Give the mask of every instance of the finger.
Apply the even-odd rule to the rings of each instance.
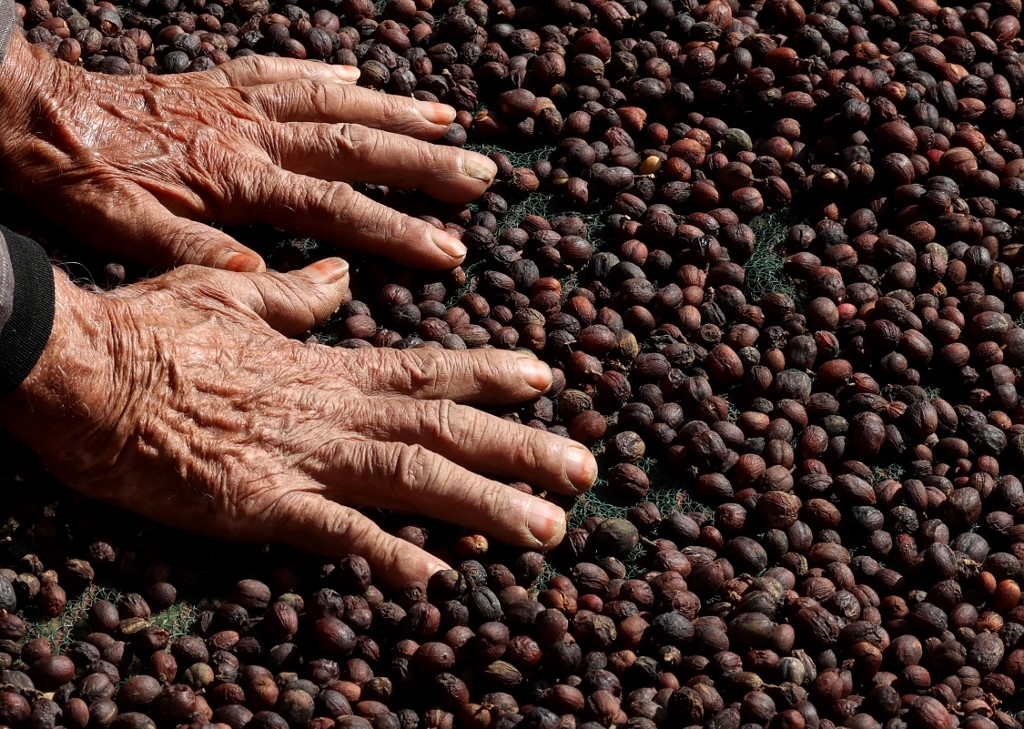
[[[370,565],[375,580],[395,588],[400,588],[412,583],[426,583],[434,572],[450,568],[447,564],[412,544],[386,533],[368,518],[355,510],[307,492],[295,492],[290,500],[279,506],[280,522],[275,525],[274,537],[298,547],[333,557],[354,554],[362,555]]]
[[[466,256],[466,248],[457,238],[423,221],[400,213],[357,193],[348,183],[327,181],[294,174],[269,163],[254,162],[252,172],[237,175],[233,181],[236,186],[228,198],[239,201],[241,206],[225,212],[225,217],[232,217],[239,222],[256,220],[286,229],[297,235],[313,237],[389,257],[403,264],[425,268],[450,268],[459,264]]]
[[[459,402],[494,405],[519,403],[536,398],[550,387],[552,374],[549,366],[527,353],[493,349],[454,351],[427,349],[413,349],[401,350],[383,348],[361,351],[357,355],[347,349],[341,357],[360,356],[363,367],[346,369],[346,376],[367,394],[404,395],[422,399],[449,399]],[[372,357],[373,366],[369,366]]]
[[[155,199],[151,199],[134,212],[132,219],[124,218],[118,227],[118,236],[123,243],[127,233],[134,241],[141,243],[133,249],[149,254],[152,259],[146,263],[165,267],[192,264],[238,272],[264,271],[266,267],[261,256],[229,235],[211,226],[176,215],[163,206]]]
[[[582,493],[592,488],[597,476],[597,462],[589,450],[567,438],[516,423],[449,400],[432,400],[410,404],[407,399],[373,398],[368,401],[364,416],[353,420],[351,426],[370,439],[418,444],[471,471],[522,480],[543,488],[566,494]]]
[[[389,185],[421,190],[437,199],[449,202],[463,202],[474,199],[485,191],[498,172],[495,163],[482,154],[449,146],[435,145],[406,136],[382,131],[358,124],[333,124],[292,123],[273,126],[270,131],[269,150],[281,166],[299,174],[326,179]]]
[[[339,308],[348,289],[349,269],[347,262],[339,258],[327,258],[290,273],[277,273],[221,274],[216,284],[224,293],[252,310],[276,330],[289,336],[305,332],[326,320]]]
[[[373,441],[354,442],[348,439],[330,446],[335,456],[330,462],[342,464],[333,481],[339,482],[355,470],[362,479],[356,483],[344,483],[346,498],[355,498],[360,504],[421,514],[487,533],[508,544],[539,549],[548,549],[558,544],[565,534],[566,518],[564,510],[554,504],[476,474],[419,445]]]
[[[84,217],[87,212],[92,223],[82,229],[83,238],[98,250],[122,252],[138,263],[161,268],[192,264],[235,271],[263,271],[266,267],[259,254],[218,229],[173,213],[150,193],[127,183],[112,191],[93,191],[89,185],[72,199],[64,202],[67,214]]]
[[[332,84],[306,79],[299,79],[286,84],[262,85],[243,90],[243,99],[266,115],[269,119],[281,122],[312,122],[361,124],[422,139],[434,139],[444,134],[455,117],[455,109],[447,105],[382,93],[352,85]]]
[[[333,65],[279,57],[250,56],[233,60],[206,71],[169,77],[154,77],[153,82],[178,85],[223,86],[242,87],[271,85],[299,80],[321,83],[355,83],[360,75],[357,67],[342,65]]]

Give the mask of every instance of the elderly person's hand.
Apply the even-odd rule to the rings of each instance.
[[[359,73],[355,68],[264,57],[241,58],[205,72],[163,77],[112,77],[88,72],[54,59],[16,33],[0,71],[0,104],[4,128],[0,140],[0,180],[22,203],[64,225],[72,235],[98,249],[158,267],[192,263],[239,271],[264,270],[260,256],[209,224],[265,222],[297,234],[374,252],[420,268],[449,268],[461,263],[466,249],[456,238],[420,220],[399,213],[356,192],[351,185],[360,182],[418,188],[442,201],[465,202],[483,193],[495,174],[495,165],[483,155],[421,141],[442,136],[455,114],[451,107],[378,93],[352,85]]]
[[[234,273],[190,266],[110,293],[87,293],[56,271],[56,314],[50,342],[26,381],[0,406],[0,423],[33,448],[56,476],[78,491],[172,525],[234,539],[287,542],[328,555],[363,554],[382,578],[394,584],[425,580],[444,564],[411,544],[388,535],[352,506],[371,506],[421,513],[488,533],[505,542],[541,549],[555,545],[565,533],[565,515],[560,507],[483,476],[482,472],[561,493],[584,492],[596,478],[597,464],[589,451],[570,440],[495,417],[462,403],[514,403],[536,397],[550,385],[550,368],[527,354],[489,349],[454,352],[430,349],[334,349],[283,337],[306,330],[335,310],[348,288],[347,266],[339,259],[328,259],[291,273]]]

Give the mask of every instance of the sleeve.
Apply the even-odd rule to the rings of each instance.
[[[46,252],[37,243],[0,226],[0,397],[10,394],[28,375],[42,354],[49,339],[54,317],[54,285],[53,270]],[[3,61],[11,39],[19,24],[13,0],[0,0],[0,62]]]
[[[39,244],[0,226],[0,397],[6,396],[18,387],[31,371],[42,354],[49,339],[54,317],[54,273],[47,254]]]
[[[18,17],[15,8],[14,0],[0,0],[0,63],[4,59],[7,49],[13,34],[18,26]]]

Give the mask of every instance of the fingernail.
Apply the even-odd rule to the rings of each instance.
[[[465,173],[472,178],[488,183],[492,181],[497,173],[497,166],[492,160],[479,154],[470,152],[463,153],[463,164]]]
[[[590,450],[574,446],[567,449],[565,455],[565,470],[567,476],[577,491],[585,491],[590,489],[595,483],[597,476],[597,462]]]
[[[236,272],[256,272],[262,270],[262,261],[257,257],[250,254],[238,252],[226,251],[217,258],[214,264],[215,268]]]
[[[542,391],[546,391],[551,383],[551,371],[548,365],[538,360],[534,359],[523,358],[517,361],[517,365],[522,376],[527,383],[536,390]]]
[[[456,113],[455,109],[447,105],[438,103],[421,101],[417,100],[415,103],[422,116],[429,122],[440,125],[447,125],[452,123],[455,119]]]
[[[435,228],[431,231],[430,236],[433,243],[440,249],[452,258],[461,259],[465,257],[467,250],[465,246],[457,239],[444,231]]]
[[[528,526],[531,533],[542,545],[547,545],[560,533],[564,533],[565,527],[565,511],[556,505],[546,501],[534,500],[528,518]]]
[[[341,80],[347,82],[354,82],[358,80],[360,76],[360,72],[357,67],[344,65],[333,67]]]
[[[428,575],[431,576],[438,572],[445,570],[449,570],[452,568],[447,564],[440,561],[430,561],[427,567],[428,571]]]
[[[348,262],[340,258],[328,258],[316,262],[308,266],[303,270],[316,282],[325,284],[334,283],[340,280],[347,275],[349,268]]]

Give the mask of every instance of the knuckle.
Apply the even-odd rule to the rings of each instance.
[[[249,65],[249,70],[258,77],[267,76],[273,69],[273,65],[270,58],[260,55],[248,57]]]
[[[441,446],[451,449],[459,450],[465,445],[464,438],[461,434],[465,432],[460,423],[462,416],[460,406],[448,399],[426,401],[422,404],[420,415],[420,431],[433,435]]]
[[[330,90],[325,83],[316,81],[308,81],[306,84],[312,109],[317,118],[323,118],[327,117],[331,114],[333,107],[333,96]]]
[[[227,63],[212,70],[219,71],[222,81],[225,86],[236,86],[240,85],[240,79],[252,74],[259,74],[260,62],[264,59],[259,56],[251,56],[244,58],[237,58],[233,59]]]
[[[509,523],[513,516],[522,511],[518,506],[509,488],[499,487],[480,490],[478,498],[480,511],[487,515],[490,521],[495,524],[504,524],[508,526],[514,526]],[[528,534],[528,526],[524,518],[523,527]]]
[[[351,443],[342,438],[336,438],[327,443],[322,445],[316,454],[309,459],[311,467],[315,468],[319,467],[321,463],[337,468],[343,464],[347,464],[351,460],[352,450]],[[361,471],[366,471],[372,464],[364,463]]]
[[[273,105],[271,103],[266,89],[262,87],[257,87],[252,89],[240,87],[235,89],[238,99],[241,103],[254,110],[260,115],[266,118],[272,118]]]
[[[318,202],[327,210],[333,212],[348,222],[354,222],[358,220],[359,212],[365,208],[369,200],[358,194],[350,184],[343,182],[331,182],[310,186],[308,194],[318,198]]]
[[[403,494],[407,494],[428,491],[437,483],[439,475],[438,471],[439,459],[421,444],[403,444],[398,447],[394,467],[394,485]]]
[[[451,385],[451,368],[442,357],[422,356],[425,352],[414,353],[407,350],[382,349],[374,351],[377,358],[365,384],[368,391],[393,391],[404,394],[413,395],[424,393],[436,398],[444,398]]]
[[[440,385],[444,375],[437,359],[431,357],[419,358],[411,356],[405,356],[405,370],[408,377],[409,390],[414,391],[420,391],[428,388],[433,389]]]
[[[345,507],[330,510],[324,515],[322,528],[324,532],[331,540],[345,545],[350,549],[366,555],[368,546],[372,548],[372,544],[367,544],[369,527],[359,519],[355,518],[355,514]]]
[[[387,124],[396,120],[399,116],[398,111],[399,105],[394,97],[390,95],[378,94],[371,98],[377,108],[377,116],[382,124]]]
[[[449,179],[458,179],[463,173],[462,151],[458,148],[434,144],[410,138],[406,138],[404,142],[410,153],[415,154],[421,165],[434,174]]]
[[[193,268],[195,263],[200,262],[200,254],[204,247],[202,238],[195,229],[186,229],[173,236],[170,242],[170,250],[174,264],[182,268]]]
[[[424,351],[418,356],[410,353],[407,359],[407,368],[409,375],[409,387],[412,392],[426,392],[438,398],[448,398],[453,389],[455,372],[450,360],[446,357]]]
[[[416,219],[387,207],[381,206],[378,214],[379,224],[387,229],[390,237],[405,244],[416,243],[426,240],[430,240],[434,229],[429,223]]]
[[[378,350],[373,348],[351,350],[338,347],[329,347],[326,351],[322,350],[322,366],[338,378],[338,384],[352,392],[367,396],[372,395],[379,389],[377,382],[378,361],[376,357]],[[370,399],[364,398],[365,403],[372,403]],[[352,398],[353,403],[362,398]]]
[[[214,510],[225,517],[220,520],[226,536],[232,539],[249,539],[284,527],[295,520],[300,511],[295,508],[298,494],[279,483],[273,478],[263,481],[254,479],[237,467],[230,467],[219,477],[220,487],[213,490]]]
[[[402,369],[397,364],[394,351],[389,349],[341,350],[334,348],[332,354],[345,378],[350,383],[359,391],[368,396],[385,392],[398,382],[396,377]]]
[[[515,426],[507,436],[507,440],[514,463],[520,464],[520,467],[533,473],[543,465],[537,451],[536,442],[534,437],[535,431],[527,426]]]
[[[388,403],[375,398],[356,397],[340,413],[339,426],[346,428],[363,438],[372,442],[385,441],[391,438],[392,434],[388,426],[389,419],[386,415],[388,408]],[[367,388],[360,387],[364,392]]]
[[[348,123],[340,123],[333,125],[335,148],[342,159],[349,157],[362,157],[373,153],[373,144],[369,137],[367,128],[360,125]]]
[[[391,245],[395,241],[409,240],[406,227],[402,221],[404,216],[388,207],[378,203],[349,187],[347,194],[336,202],[333,209],[339,210],[346,223],[354,228],[365,239],[376,239]]]

